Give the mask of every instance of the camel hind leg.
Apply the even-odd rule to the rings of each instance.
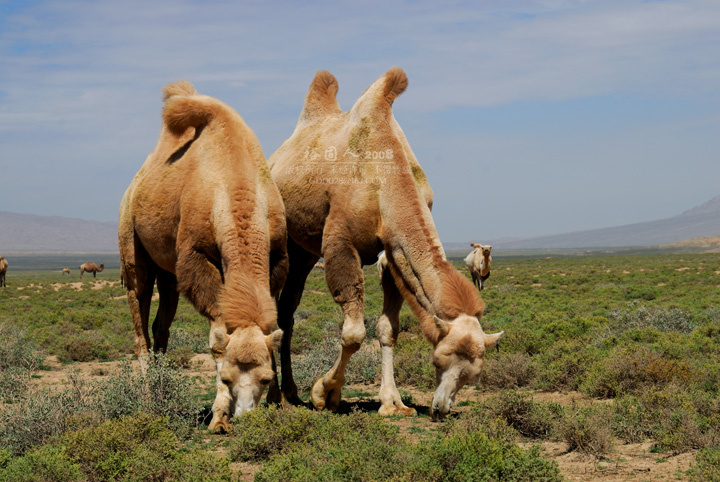
[[[382,379],[379,397],[381,404],[379,415],[415,415],[415,409],[408,407],[402,402],[400,394],[396,386],[394,377],[393,354],[399,332],[399,315],[403,302],[403,298],[395,284],[389,269],[382,269],[381,274],[381,283],[384,295],[383,302],[383,311],[377,325],[377,334],[380,342],[382,358]]]
[[[350,358],[360,348],[365,336],[363,304],[364,300],[364,276],[361,263],[357,252],[353,246],[350,237],[342,232],[333,232],[332,223],[328,223],[325,228],[324,241],[325,274],[328,287],[336,303],[340,304],[344,317],[341,338],[341,351],[332,369],[314,384],[311,391],[311,400],[316,409],[326,408],[332,411],[336,410],[340,403],[342,387],[345,383],[345,369]]]
[[[179,298],[179,293],[177,289],[177,279],[175,275],[166,271],[158,269],[157,283],[159,295],[159,304],[155,319],[152,325],[153,339],[153,351],[166,353],[167,349],[169,337],[169,331],[177,309]]]
[[[143,371],[146,371],[146,360],[151,342],[148,329],[150,308],[156,275],[156,268],[149,255],[136,237],[130,246],[121,246],[122,260],[122,269],[126,276],[126,285],[128,301],[135,329],[135,352]]]
[[[294,313],[301,300],[305,283],[308,275],[319,258],[300,247],[292,239],[288,238],[287,245],[289,264],[289,270],[286,281],[279,298],[278,305],[278,327],[284,331],[280,347],[280,354],[282,382],[280,389],[282,394],[289,403],[299,405],[303,403],[297,395],[297,387],[294,381],[291,360],[291,345],[294,323]],[[267,400],[272,403],[280,403],[281,396],[277,391],[276,381],[268,393]]]

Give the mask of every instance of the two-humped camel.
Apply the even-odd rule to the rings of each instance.
[[[464,260],[468,269],[470,272],[473,282],[479,290],[484,290],[484,282],[490,275],[490,269],[492,260],[491,253],[492,246],[473,243],[469,243],[474,249]]]
[[[336,409],[340,401],[346,365],[351,355],[359,349],[365,337],[363,305],[364,283],[362,266],[374,263],[379,252],[385,248],[389,268],[383,275],[384,306],[377,327],[382,353],[381,414],[413,414],[414,410],[405,406],[395,385],[393,369],[393,349],[398,335],[399,313],[404,298],[419,319],[425,337],[434,345],[433,362],[436,368],[437,386],[430,409],[434,419],[448,414],[458,389],[479,376],[486,348],[494,345],[502,334],[484,334],[479,322],[484,306],[479,294],[472,284],[447,261],[431,215],[432,193],[425,176],[392,112],[393,101],[405,90],[408,82],[405,72],[394,67],[368,88],[348,113],[341,110],[336,99],[338,85],[334,75],[320,70],[311,84],[295,131],[267,161],[285,202],[287,214],[290,271],[278,305],[278,323],[285,333],[281,345],[282,391],[289,401],[298,400],[290,362],[290,346],[293,327],[293,314],[299,303],[307,276],[320,256],[324,258],[326,280],[331,294],[345,314],[341,338],[342,350],[331,370],[315,383],[311,391],[311,400],[316,408]]]
[[[101,263],[99,266],[95,263],[84,263],[79,267],[80,271],[80,277],[82,278],[84,272],[92,273],[94,278],[96,278],[96,274],[103,271],[104,267],[104,263]]]
[[[66,267],[62,269],[62,273],[63,275],[68,274],[66,275],[71,275],[71,271],[70,268]]]
[[[6,287],[6,275],[8,264],[7,260],[4,257],[0,256],[0,287]]]
[[[271,176],[256,136],[233,109],[215,98],[198,94],[189,82],[181,81],[165,87],[163,122],[158,143],[130,184],[121,203],[119,219],[119,241],[122,277],[128,291],[128,300],[135,327],[135,351],[142,364],[151,342],[148,330],[149,313],[155,279],[159,288],[159,307],[153,325],[153,351],[167,350],[170,326],[177,308],[179,293],[183,294],[210,323],[209,343],[217,366],[217,394],[212,408],[213,418],[208,428],[228,429],[229,418],[256,407],[265,389],[275,377],[273,352],[279,344],[283,332],[277,330],[275,298],[287,276],[286,232],[283,202]]]

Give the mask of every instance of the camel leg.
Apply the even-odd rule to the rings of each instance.
[[[316,409],[326,408],[333,411],[338,408],[341,397],[341,388],[345,383],[345,368],[350,358],[360,347],[365,337],[364,315],[363,311],[364,289],[364,277],[359,257],[350,240],[341,233],[333,237],[331,226],[326,225],[324,243],[325,270],[327,285],[335,300],[341,307],[344,317],[341,338],[342,350],[331,370],[314,384],[311,393],[311,400]]]
[[[222,382],[219,374],[223,366],[224,360],[224,354],[212,351],[215,339],[215,329],[219,329],[225,334],[226,328],[219,319],[220,314],[217,305],[217,295],[222,285],[222,276],[219,264],[213,263],[208,256],[190,246],[180,248],[176,265],[176,271],[179,290],[188,298],[198,311],[210,321],[210,328],[209,343],[216,365],[216,397],[212,407],[213,417],[209,425],[209,429],[221,428],[227,431],[229,427],[229,422],[232,412],[232,397],[228,387]]]
[[[154,352],[166,352],[169,338],[169,333],[170,327],[175,315],[179,298],[179,293],[177,290],[177,279],[174,274],[158,269],[157,283],[159,295],[159,306],[152,327],[154,344],[153,349]]]
[[[126,283],[128,302],[135,329],[135,352],[143,372],[147,369],[146,358],[151,343],[148,328],[150,308],[156,274],[154,264],[136,238],[133,246],[126,249],[123,257],[124,271],[128,274]]]
[[[281,391],[287,401],[295,405],[303,404],[297,394],[297,389],[292,372],[291,355],[291,345],[294,323],[294,313],[300,302],[307,277],[319,258],[300,247],[292,239],[288,238],[287,245],[289,261],[289,273],[278,302],[278,324],[283,333],[280,349],[281,372],[282,378]],[[275,388],[271,386],[266,399],[273,403],[279,403],[281,397],[277,392],[277,384]]]
[[[396,386],[394,376],[393,357],[394,347],[397,341],[399,330],[399,315],[403,302],[403,298],[396,286],[389,269],[384,269],[381,275],[381,283],[384,295],[383,304],[383,311],[377,325],[377,332],[381,347],[382,361],[382,379],[379,397],[381,404],[379,415],[415,415],[415,409],[405,406],[401,400],[400,394]]]

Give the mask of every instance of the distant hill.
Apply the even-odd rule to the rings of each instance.
[[[4,256],[8,253],[76,253],[80,252],[111,253],[118,252],[118,246],[117,223],[106,223],[54,216],[43,216],[27,214],[22,214],[0,211],[0,255]]]
[[[673,243],[693,238],[720,236],[720,195],[707,202],[676,216],[658,220],[613,227],[521,239],[482,240],[478,238],[477,242],[492,244],[494,248],[507,249],[554,249],[577,248],[610,248],[655,246]],[[450,243],[447,248],[462,248],[469,252],[469,243]]]

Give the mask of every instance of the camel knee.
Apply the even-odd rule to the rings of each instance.
[[[344,325],[343,324],[341,339],[343,348],[354,353],[359,349],[365,339],[366,333],[364,322],[354,322],[346,321]]]
[[[393,329],[393,326],[389,319],[386,315],[382,315],[379,320],[377,326],[377,336],[381,346],[394,346],[397,340],[398,332],[397,334],[397,329]]]

